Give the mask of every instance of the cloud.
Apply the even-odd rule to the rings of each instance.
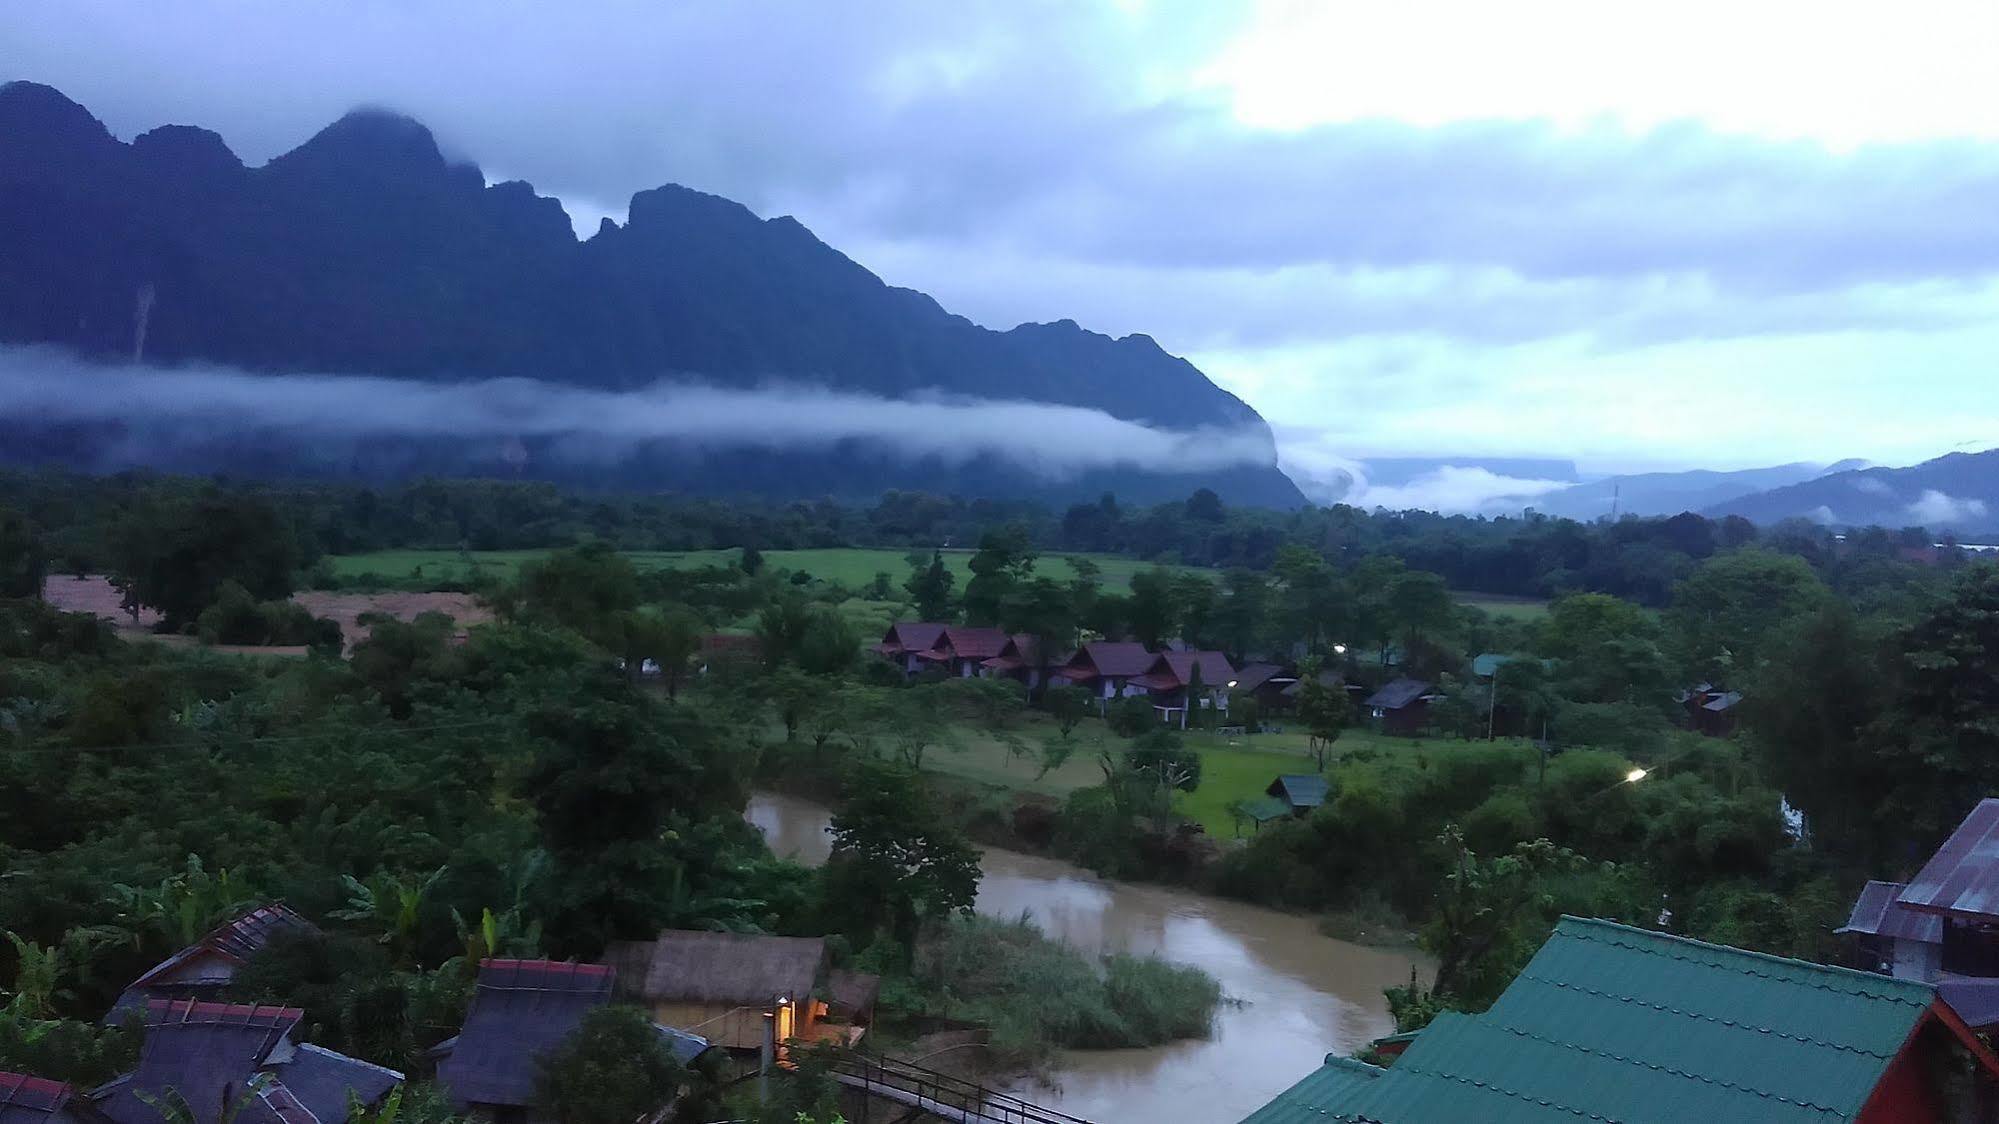
[[[1959,499],[1937,489],[1925,489],[1918,498],[1904,508],[1907,514],[1921,524],[1927,526],[1948,526],[1982,519],[1988,513],[1988,505],[1981,500],[1970,498]]]
[[[1443,465],[1396,484],[1372,482],[1366,461],[1340,454],[1337,439],[1328,434],[1282,426],[1277,430],[1279,466],[1311,501],[1324,505],[1342,503],[1365,509],[1424,510],[1458,514],[1515,512],[1531,504],[1532,498],[1570,486],[1573,481],[1508,476],[1480,466]]]
[[[625,392],[595,391],[523,379],[426,382],[351,375],[258,375],[222,368],[98,367],[43,349],[0,349],[0,417],[36,425],[115,424],[135,460],[151,460],[228,434],[304,442],[448,438],[476,439],[518,450],[524,440],[544,440],[566,460],[612,462],[648,445],[703,452],[726,449],[823,450],[854,442],[886,455],[956,464],[995,457],[1052,479],[1113,466],[1192,473],[1272,461],[1270,437],[1258,429],[1165,430],[1119,419],[1098,410],[1033,402],[929,396],[895,400],[804,385],[772,385],[756,390],[718,389],[680,378]]]

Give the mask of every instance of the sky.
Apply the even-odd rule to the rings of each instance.
[[[1999,6],[1990,0],[1577,2],[1219,3],[1212,0],[896,0],[529,4],[462,1],[12,0],[0,9],[0,76],[54,83],[126,138],[168,121],[213,127],[250,163],[271,158],[359,104],[417,116],[449,152],[562,199],[580,230],[621,215],[630,194],[668,180],[735,198],[766,215],[790,214],[874,272],[991,327],[1067,318],[1104,332],[1149,334],[1261,410],[1291,464],[1309,470],[1385,455],[1573,457],[1586,473],[1863,458],[1898,465],[1999,441]]]

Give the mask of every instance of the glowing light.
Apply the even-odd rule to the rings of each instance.
[[[1645,778],[1648,774],[1648,770],[1641,768],[1634,768],[1626,774],[1624,779],[1628,783],[1635,783]]]

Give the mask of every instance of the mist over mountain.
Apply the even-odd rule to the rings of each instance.
[[[507,378],[604,393],[652,392],[664,382],[761,393],[775,386],[811,387],[893,401],[929,396],[1079,408],[1167,433],[1151,455],[1058,465],[996,446],[989,433],[954,450],[951,431],[816,433],[813,442],[687,443],[684,427],[626,436],[625,458],[550,458],[562,435],[447,431],[432,436],[355,433],[303,447],[283,427],[254,425],[164,447],[134,439],[148,419],[104,410],[89,418],[0,419],[4,455],[102,468],[159,454],[162,468],[388,476],[420,471],[521,473],[625,487],[859,497],[895,486],[985,496],[1175,498],[1207,485],[1231,502],[1289,507],[1303,498],[1278,468],[1268,428],[1254,410],[1142,334],[1113,339],[1065,321],[994,331],[948,312],[922,293],[890,286],[786,217],[763,220],[738,203],[671,184],[634,195],[627,220],[579,241],[559,203],[519,181],[488,185],[477,166],[447,160],[422,124],[387,112],[356,111],[263,167],[246,167],[213,131],[167,125],[121,143],[85,109],[45,85],[0,86],[0,342],[47,346],[107,364],[220,365],[257,375],[357,376],[350,390],[365,395],[382,379],[458,384]],[[960,414],[909,415],[911,424],[950,425]],[[63,374],[85,396],[90,373]],[[1204,433],[1232,453],[1206,456]]]
[[[1614,515],[1669,516],[1685,512],[1698,512],[1753,493],[1806,481],[1831,473],[1865,467],[1864,461],[1848,460],[1829,465],[1805,462],[1742,470],[1694,470],[1616,475],[1571,486],[1536,497],[1531,504],[1536,511],[1587,521]]]
[[[1736,498],[1707,510],[1712,515],[1735,514],[1766,523],[1796,516],[1839,526],[1881,525],[1886,527],[1925,526],[1933,531],[1986,536],[1999,534],[1999,448],[1972,453],[1953,453],[1904,468],[1870,467],[1836,472],[1808,481]]]

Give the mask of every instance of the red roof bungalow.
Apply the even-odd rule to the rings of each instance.
[[[983,674],[1018,679],[1031,690],[1039,688],[1043,672],[1038,639],[1033,634],[1013,634],[997,656],[983,662]],[[1051,674],[1065,662],[1067,658],[1055,653],[1050,653],[1046,668]]]
[[[1383,1068],[1335,1056],[1242,1124],[1328,1124],[1333,1121],[1414,1124],[1442,1121],[1755,1121],[1768,1124],[1856,1121],[1860,1124],[1943,1124],[1947,1121],[1990,1120],[1999,1092],[1999,1059],[1927,984],[1741,950],[1602,921],[1565,917],[1522,973],[1484,1014],[1441,1013]]]
[[[1158,654],[1146,673],[1131,680],[1132,687],[1141,689],[1150,696],[1163,721],[1186,727],[1190,707],[1227,712],[1230,685],[1236,681],[1236,672],[1224,654],[1219,652],[1167,651]],[[1189,691],[1197,677],[1200,682],[1199,696],[1190,700]]]
[[[129,985],[105,1021],[117,1024],[130,1011],[143,1008],[148,999],[218,996],[232,980],[237,970],[281,934],[307,935],[319,931],[312,923],[280,902],[251,910],[214,928],[199,941],[179,951],[147,971]]]
[[[951,677],[970,678],[981,674],[985,662],[999,656],[1011,638],[999,628],[979,628],[947,625],[929,649],[911,653],[919,669],[927,665],[941,665]]]
[[[1141,644],[1129,642],[1094,642],[1083,645],[1054,673],[1061,681],[1087,689],[1099,700],[1100,709],[1107,708],[1109,700],[1143,692],[1142,688],[1131,687],[1131,681],[1147,673],[1155,661],[1155,654]]]
[[[873,650],[901,668],[906,676],[912,674],[921,668],[914,658],[915,653],[926,651],[934,647],[948,626],[937,622],[905,622],[893,623]]]

